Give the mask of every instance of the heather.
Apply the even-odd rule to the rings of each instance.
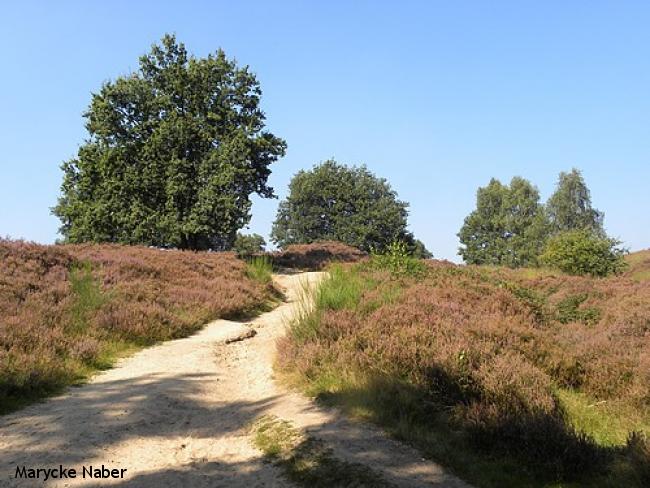
[[[97,369],[109,366],[116,356],[138,347],[191,334],[208,321],[218,318],[241,316],[253,313],[270,300],[273,291],[268,281],[230,253],[183,252],[132,246],[106,245],[81,245],[47,246],[18,241],[0,240],[0,410],[8,410],[82,380]]]
[[[309,244],[292,244],[271,255],[274,265],[278,267],[307,270],[320,270],[332,263],[337,262],[356,262],[364,259],[368,254],[354,247],[335,241],[319,241]]]
[[[375,421],[478,486],[648,486],[650,478],[650,372],[650,281],[631,278],[627,273],[639,273],[634,264],[624,276],[605,278],[577,277],[551,271],[456,265],[432,261],[423,273],[406,263],[400,270],[390,259],[377,263],[374,257],[371,262],[332,268],[328,279],[315,294],[315,308],[305,310],[300,320],[292,324],[288,338],[280,346],[279,367],[287,378],[323,400],[342,406],[348,412]]]

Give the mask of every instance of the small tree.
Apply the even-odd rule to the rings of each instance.
[[[549,240],[540,258],[540,262],[544,265],[558,269],[569,274],[580,275],[605,276],[619,273],[625,269],[626,265],[624,258],[626,250],[619,247],[620,241],[606,237],[585,229],[579,229],[559,233]]]
[[[263,252],[265,249],[266,243],[264,239],[261,235],[255,233],[253,234],[246,234],[238,233],[233,246],[233,249],[239,257],[243,257],[250,256],[256,253]]]
[[[259,83],[247,67],[240,67],[221,50],[204,58],[190,56],[182,43],[178,43],[174,36],[166,35],[160,45],[154,45],[149,54],[141,57],[138,71],[105,83],[93,97],[85,116],[89,137],[78,151],[78,156],[62,165],[64,176],[61,196],[53,212],[63,222],[60,231],[67,242],[102,241],[198,249],[229,249],[237,231],[250,221],[251,193],[265,197],[273,197],[273,189],[267,185],[271,164],[284,154],[286,145],[283,140],[264,130],[265,116],[259,106],[261,91]]]
[[[307,171],[299,171],[290,181],[288,198],[280,203],[271,234],[273,242],[282,247],[292,244],[305,244],[323,240],[339,241],[366,251],[382,251],[394,241],[403,241],[415,247],[414,237],[407,230],[408,204],[400,200],[385,179],[376,177],[365,167],[348,167],[330,159]]]
[[[590,192],[579,170],[575,169],[568,173],[561,171],[556,189],[547,202],[546,207],[551,226],[551,232],[555,233],[579,229],[585,229],[597,234],[604,236],[603,222],[604,214],[598,210],[592,207]]]
[[[459,253],[467,264],[484,264],[505,265],[513,267],[535,265],[547,234],[548,224],[542,206],[539,201],[539,191],[528,181],[519,177],[514,177],[508,186],[493,178],[488,185],[478,190],[476,209],[466,218],[458,236],[463,247],[459,248]]]

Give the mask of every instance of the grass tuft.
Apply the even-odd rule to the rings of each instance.
[[[247,277],[260,283],[266,285],[270,284],[272,281],[273,266],[270,258],[266,256],[255,256],[247,260],[246,269],[246,273]]]
[[[388,488],[393,486],[376,473],[364,465],[346,462],[335,457],[332,452],[319,440],[304,434],[297,429],[289,422],[273,416],[264,416],[256,421],[251,428],[254,445],[264,453],[266,457],[280,467],[287,478],[298,485],[311,488],[350,487],[363,488]]]

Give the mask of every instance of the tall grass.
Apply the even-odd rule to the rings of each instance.
[[[272,281],[273,266],[270,258],[266,256],[255,256],[247,260],[246,269],[246,273],[247,277],[265,285],[270,284]]]
[[[66,333],[72,335],[84,333],[91,325],[92,315],[110,298],[102,290],[99,281],[92,275],[92,268],[90,262],[84,262],[73,267],[70,271],[69,277],[73,299],[73,303],[70,312],[70,316],[64,327]]]
[[[467,268],[433,262],[424,273],[410,276],[366,264],[336,268],[313,295],[314,303],[291,328],[288,339],[281,344],[279,369],[311,394],[385,426],[394,435],[408,441],[479,486],[646,486],[649,462],[647,441],[650,391],[647,323],[650,287],[620,278],[598,280],[546,274],[530,276],[499,269]]]

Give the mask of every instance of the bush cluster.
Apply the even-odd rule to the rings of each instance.
[[[545,247],[544,251],[539,259],[542,264],[570,274],[577,275],[607,276],[611,274],[619,274],[625,269],[626,265],[624,258],[625,250],[618,247],[621,243],[614,239],[598,235],[586,230],[575,230],[564,232],[551,237]]]

